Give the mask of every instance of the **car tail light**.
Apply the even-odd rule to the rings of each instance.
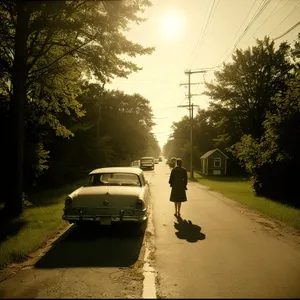
[[[67,198],[65,201],[65,207],[70,207],[72,204],[72,199],[71,198]]]
[[[144,203],[140,198],[136,203],[136,209],[140,209],[140,210],[144,209]]]

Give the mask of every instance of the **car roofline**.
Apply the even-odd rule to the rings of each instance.
[[[90,175],[102,173],[130,173],[134,174],[139,175],[144,172],[140,168],[134,167],[104,167],[106,168],[101,168],[95,169],[88,174]]]

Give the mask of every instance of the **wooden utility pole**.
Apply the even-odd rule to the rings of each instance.
[[[190,127],[190,148],[191,146],[190,153],[190,172],[192,180],[194,178],[193,167],[193,110],[194,104],[191,103],[192,94],[191,93],[191,85],[194,84],[198,84],[196,83],[192,83],[190,82],[190,78],[191,74],[198,73],[205,73],[208,71],[206,70],[202,69],[197,71],[187,70],[185,72],[188,76],[188,83],[182,85],[188,85],[188,94],[189,106],[188,104],[189,109]],[[184,106],[179,106],[182,107]]]
[[[96,127],[96,140],[98,140],[100,135],[100,125],[101,119],[102,105],[108,103],[105,99],[105,93],[104,89],[105,83],[103,83],[101,88],[102,88],[101,96],[100,97],[97,104],[98,104],[98,115]]]
[[[177,107],[187,107],[189,109],[190,115],[190,120],[191,124],[190,131],[190,135],[191,151],[191,156],[192,158],[193,140],[193,133],[192,129],[193,123],[193,113],[194,107],[199,107],[199,105],[194,105],[193,103],[190,105],[180,105]],[[193,161],[191,157],[190,162],[190,168],[191,178],[195,178],[193,176]]]

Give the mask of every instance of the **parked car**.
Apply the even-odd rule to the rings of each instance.
[[[81,224],[86,224],[89,222],[99,223],[101,225],[110,225],[115,222],[121,223],[124,222],[134,222],[138,224],[139,228],[142,232],[146,229],[147,219],[147,211],[149,199],[149,186],[148,182],[145,178],[143,171],[139,168],[131,167],[113,167],[109,168],[104,168],[96,169],[89,173],[89,177],[88,184],[79,188],[71,193],[65,201],[62,218],[72,223]]]
[[[155,164],[154,157],[142,157],[140,161],[140,168],[143,169],[149,169],[149,168],[153,170],[154,170]]]
[[[140,167],[140,160],[134,160],[136,161],[132,161],[131,164],[132,167]]]

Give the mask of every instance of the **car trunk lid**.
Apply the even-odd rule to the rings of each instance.
[[[135,187],[125,186],[122,188],[119,186],[99,186],[95,187],[85,187],[80,190],[77,195],[73,200],[73,208],[79,208],[83,207],[93,209],[117,209],[117,210],[130,207],[134,208],[139,196],[141,191],[141,187]]]

